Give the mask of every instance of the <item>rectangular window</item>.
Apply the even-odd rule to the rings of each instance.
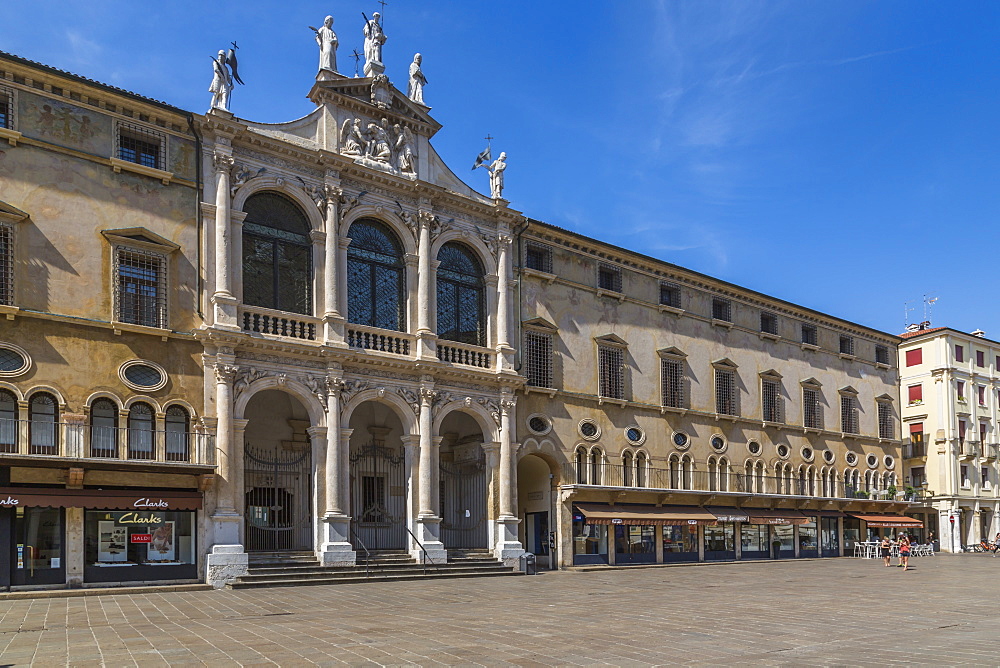
[[[916,348],[918,349],[907,350],[905,356],[905,363],[907,367],[915,366],[922,364],[922,348]]]
[[[720,414],[729,415],[738,415],[736,379],[735,371],[722,369],[715,369],[715,376],[716,402],[716,412]]]
[[[660,283],[660,304],[676,308],[681,308],[681,291],[679,286],[667,283]]]
[[[605,290],[622,293],[622,276],[620,268],[604,264],[600,264],[598,268],[598,288]]]
[[[807,428],[822,429],[823,425],[819,391],[815,389],[805,388],[803,391],[803,426]]]
[[[919,403],[922,402],[922,384],[918,384],[916,385],[912,385],[907,387],[908,393],[908,402],[911,404]]]
[[[854,341],[853,337],[841,334],[839,348],[841,354],[850,355],[854,356]]]
[[[761,332],[777,335],[778,333],[778,320],[776,315],[768,312],[762,312],[760,316],[760,328]]]
[[[525,371],[527,379],[527,384],[538,387],[551,388],[553,383],[552,374],[552,335],[544,333],[529,331],[525,332],[525,347],[524,351]]]
[[[13,226],[0,223],[0,305],[14,305],[14,230]]]
[[[886,401],[877,402],[879,438],[884,439],[894,439],[894,423],[892,406],[890,402]]]
[[[911,483],[913,488],[921,488],[925,478],[925,468],[921,466],[922,467],[913,467],[910,469]]]
[[[856,397],[852,395],[841,395],[841,420],[842,432],[847,433],[855,434],[859,433],[857,408],[856,403]]]
[[[982,421],[979,425],[979,439],[980,443],[984,444],[986,443],[987,427],[987,423]]]
[[[967,429],[967,425],[965,420],[959,420],[958,424],[959,430],[959,442],[964,444],[966,436]]]
[[[978,402],[980,406],[986,406],[986,398],[985,394],[986,390],[985,386],[977,386],[978,398]]]
[[[976,351],[976,367],[985,367],[985,351]]]
[[[118,127],[116,155],[120,160],[137,164],[155,169],[163,169],[165,164],[164,156],[165,136],[144,126],[128,123],[120,122]]]
[[[885,346],[881,345],[876,345],[875,350],[875,358],[876,363],[890,365],[889,348]]]
[[[956,381],[956,388],[958,397],[958,401],[965,401],[965,381]]]
[[[551,248],[545,245],[533,242],[528,242],[526,246],[525,257],[525,266],[530,269],[548,273],[552,273],[552,252]]]
[[[981,469],[981,487],[989,487],[989,467],[983,466]]]
[[[684,397],[684,387],[683,362],[679,360],[663,359],[661,362],[662,405],[667,407],[682,408],[685,406]]]
[[[1000,356],[999,354],[996,358],[995,363],[995,369],[1000,372]]]
[[[961,487],[970,487],[971,485],[968,475],[968,465],[961,465]]]
[[[718,298],[714,298],[712,306],[712,318],[718,320],[728,322],[732,322],[732,314],[731,303],[728,299]]]
[[[603,345],[598,347],[599,359],[599,391],[601,397],[624,399],[624,351],[619,348]]]
[[[919,423],[910,423],[910,439],[909,450],[906,454],[907,457],[921,457],[925,455],[924,445],[923,422]]]
[[[115,279],[115,319],[120,322],[162,328],[166,326],[166,304],[165,257],[159,254],[137,249],[118,248],[116,252]]]
[[[783,422],[782,412],[781,387],[778,381],[764,379],[762,382],[762,416],[764,421],[778,423]]]
[[[801,342],[808,345],[818,345],[818,334],[816,326],[803,324],[801,328]]]
[[[964,347],[960,345],[955,345],[955,358],[956,362],[964,362]]]
[[[0,87],[0,128],[11,129],[15,128],[13,123],[14,117],[13,92],[9,89]]]

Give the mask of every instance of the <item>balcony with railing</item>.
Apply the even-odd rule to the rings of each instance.
[[[926,444],[921,442],[910,442],[903,445],[903,457],[906,459],[918,458],[925,457],[927,453]]]
[[[7,456],[45,459],[56,458],[75,460],[111,460],[168,464],[180,467],[187,465],[210,467],[215,466],[215,435],[207,430],[190,431],[168,430],[161,431],[132,428],[90,426],[83,422],[62,422],[0,419],[0,461]]]
[[[242,330],[248,333],[310,341],[316,341],[321,329],[321,320],[315,317],[268,309],[260,307],[250,307],[245,305],[240,307],[239,320]]]
[[[385,353],[401,356],[410,356],[414,348],[415,337],[407,333],[381,329],[354,324],[349,324],[346,330],[346,344],[351,348]]]
[[[446,340],[437,340],[437,357],[440,361],[452,364],[487,369],[492,368],[493,352],[488,348]]]

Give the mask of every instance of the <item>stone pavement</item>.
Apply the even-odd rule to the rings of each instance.
[[[0,665],[144,666],[175,665],[247,666],[372,665],[635,665],[658,664],[715,665],[998,665],[1000,606],[997,599],[1000,560],[983,553],[914,559],[915,570],[885,569],[880,562],[848,558],[799,562],[766,562],[591,572],[560,572],[528,577],[356,584],[235,591],[205,591],[0,601]]]

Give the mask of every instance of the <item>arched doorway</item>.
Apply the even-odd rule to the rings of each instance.
[[[305,408],[296,398],[280,390],[264,390],[251,397],[244,412],[249,418],[245,431],[244,462],[245,544],[248,552],[271,551],[302,551],[312,549],[312,469],[311,444],[307,431],[310,420]]]
[[[553,508],[552,490],[553,486],[552,471],[548,461],[537,455],[530,454],[522,457],[517,466],[517,488],[518,515],[521,520],[519,527],[519,539],[526,551],[535,554],[539,566],[554,567],[551,547],[554,543],[557,526]]]
[[[351,415],[350,426],[352,430],[349,459],[350,475],[350,496],[352,524],[351,541],[356,549],[372,551],[404,550],[408,547],[407,532],[410,513],[408,488],[410,462],[407,461],[403,446],[404,433],[401,421],[388,405],[374,401],[368,401],[358,406]]]
[[[456,411],[445,416],[440,428],[441,435],[439,492],[441,523],[441,540],[447,549],[489,549],[488,500],[488,473],[483,445],[484,439],[481,427],[472,416]]]

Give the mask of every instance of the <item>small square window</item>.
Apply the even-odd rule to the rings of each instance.
[[[850,355],[854,355],[854,341],[853,337],[845,335],[840,335],[840,344],[839,348],[841,354]]]
[[[876,363],[882,364],[889,365],[891,364],[890,360],[889,349],[887,346],[881,345],[877,345],[875,349],[875,358]]]
[[[679,286],[667,283],[660,283],[660,304],[676,308],[681,308],[681,291]]]
[[[164,169],[165,162],[164,157],[165,136],[146,127],[130,123],[119,123],[118,129],[116,157],[120,160],[133,163],[154,169]]]
[[[985,366],[985,351],[976,351],[976,366],[981,368]]]
[[[802,343],[815,346],[818,345],[818,334],[816,326],[803,324],[801,330],[801,339]]]
[[[620,268],[613,266],[604,264],[600,264],[598,268],[598,288],[604,290],[615,292],[622,292],[622,277]]]
[[[774,313],[762,312],[760,316],[760,328],[761,332],[777,335],[778,333],[778,318]]]
[[[922,364],[922,348],[919,348],[906,351],[905,360],[906,366],[909,367]]]
[[[552,273],[552,249],[545,245],[533,242],[528,242],[526,246],[525,265],[528,268],[547,273]]]
[[[728,322],[732,322],[732,307],[731,303],[728,299],[720,298],[714,298],[712,306],[712,315],[713,319]]]

